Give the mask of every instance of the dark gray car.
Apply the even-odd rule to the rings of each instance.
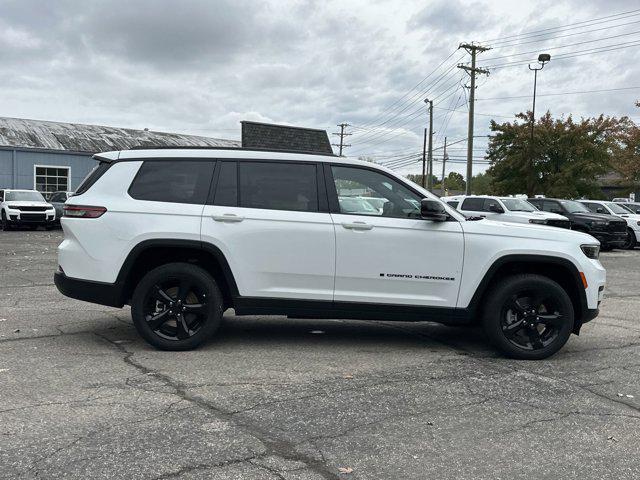
[[[59,191],[51,194],[49,198],[49,203],[53,205],[55,209],[56,215],[56,222],[59,223],[63,213],[64,204],[68,198],[72,196],[74,192],[63,191]]]

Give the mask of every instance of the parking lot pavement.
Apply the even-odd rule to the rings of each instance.
[[[111,309],[68,299],[59,294],[52,283],[56,247],[62,237],[60,232],[0,232],[0,478],[36,478],[332,479],[639,478],[640,470],[640,251],[603,253],[602,260],[608,271],[608,289],[600,315],[551,360],[536,362],[511,361],[498,357],[485,343],[479,330],[450,328],[439,325],[357,321],[293,320],[277,317],[226,317],[221,333],[203,349],[180,353],[155,351],[137,338],[127,309]]]

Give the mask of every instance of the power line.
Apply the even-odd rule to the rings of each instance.
[[[597,93],[604,92],[622,91],[629,90],[639,90],[640,86],[636,86],[632,87],[625,87],[609,89],[588,90],[580,91],[560,92],[556,93],[538,94],[537,97],[544,96],[559,96],[575,94]],[[522,95],[518,96],[493,97],[481,98],[475,99],[478,101],[499,100],[512,99],[531,98],[533,95]]]
[[[632,17],[640,15],[640,9],[632,10],[620,13],[569,24],[556,27],[552,27],[544,29],[516,34],[504,37],[500,37],[483,41],[480,43],[495,43],[515,38],[530,36],[544,32],[557,31],[563,31],[581,28],[597,24],[607,23],[613,21],[620,20],[613,17]]]
[[[336,126],[340,127],[340,132],[332,133],[332,135],[336,135],[340,136],[340,139],[339,144],[331,144],[334,146],[338,146],[339,148],[339,156],[342,157],[343,155],[343,148],[349,147],[352,145],[344,144],[344,137],[347,136],[352,135],[352,133],[347,133],[346,134],[345,129],[350,126],[348,123],[341,123]]]
[[[584,41],[580,42],[558,46],[550,47],[544,47],[545,51],[557,50],[574,46],[582,45],[606,40],[631,35],[635,35],[640,33],[640,29],[639,31],[630,32],[606,37],[602,37],[597,39]],[[495,57],[484,59],[487,61],[489,61],[518,56],[527,55],[534,53],[538,53],[539,49],[533,51],[521,52]],[[637,39],[632,41],[638,41]]]
[[[640,46],[637,39],[631,42],[625,42],[579,51],[573,52],[569,52],[555,56],[554,57],[554,62],[562,60],[586,55],[590,55],[628,48],[636,46]],[[524,61],[520,60],[503,64],[489,65],[485,68],[494,69],[526,65],[536,60],[534,59]]]

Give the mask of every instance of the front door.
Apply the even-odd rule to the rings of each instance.
[[[336,245],[336,273],[334,301],[339,302],[358,302],[442,307],[455,307],[462,273],[464,241],[462,229],[458,221],[436,222],[420,219],[420,202],[423,197],[390,175],[366,167],[333,165],[325,165],[331,213],[335,227]]]

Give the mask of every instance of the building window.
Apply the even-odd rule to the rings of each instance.
[[[34,181],[35,189],[44,194],[49,194],[56,191],[69,191],[70,169],[69,167],[50,166],[40,166],[36,165],[34,169]]]

